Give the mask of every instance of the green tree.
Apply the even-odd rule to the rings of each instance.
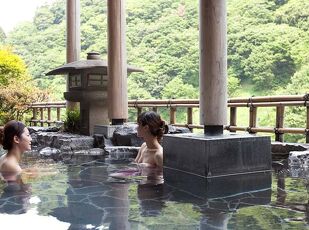
[[[0,45],[5,43],[6,35],[3,29],[0,27]]]
[[[29,81],[29,79],[19,79],[13,78],[8,81],[7,87],[0,87],[0,124],[4,124],[10,120],[14,119],[17,120],[24,120],[24,116],[29,110],[29,104],[33,103],[47,100],[48,95],[37,88],[33,86],[33,82]]]
[[[9,80],[12,79],[29,79],[29,74],[28,76],[26,66],[23,60],[17,55],[12,52],[10,48],[7,47],[5,48],[0,49],[0,86],[6,86],[9,84]]]
[[[287,85],[287,87],[281,90],[280,93],[283,94],[288,94],[293,95],[298,94],[300,95],[305,94],[309,94],[309,63],[308,61],[307,65],[303,65],[301,69],[294,74],[291,80],[291,83]],[[304,106],[300,106],[298,107],[287,107],[286,111],[285,112],[285,126],[288,127],[300,127],[305,128],[306,126],[306,110]],[[286,141],[293,142],[305,142],[305,137],[303,136],[289,135],[285,135],[285,137]]]
[[[23,120],[25,113],[29,111],[28,106],[31,103],[46,100],[48,95],[35,87],[31,77],[28,73],[26,66],[23,60],[17,55],[12,52],[10,48],[5,48],[0,50],[0,117],[0,123],[3,124],[12,119]]]
[[[151,97],[150,93],[144,89],[140,87],[140,85],[132,80],[133,79],[128,79],[128,98],[133,100],[134,99],[150,99]]]
[[[229,0],[228,5],[228,54],[229,96],[237,95],[239,86],[244,84],[249,85],[254,85],[255,95],[264,94],[271,94],[290,83],[291,77],[304,66],[309,52],[308,19],[308,1],[304,0]],[[143,68],[145,72],[130,75],[131,83],[137,84],[140,91],[148,92],[154,98],[162,98],[165,86],[176,77],[198,90],[199,56],[198,21],[198,3],[194,0],[164,0],[152,1],[128,0],[126,5],[127,19],[127,51],[128,63]],[[33,23],[25,23],[16,28],[6,39],[25,60],[30,72],[37,81],[39,86],[43,88],[51,87],[53,80],[45,76],[45,72],[65,62],[65,1],[59,0],[52,4],[43,6],[38,9]],[[85,58],[86,52],[94,50],[100,52],[105,59],[107,52],[107,3],[99,0],[81,0],[81,45],[82,49],[81,58]],[[134,90],[128,94],[133,95],[138,91]]]
[[[308,31],[309,29],[309,1],[305,0],[289,0],[279,9],[275,12],[275,19],[277,23],[284,24],[282,23],[287,24],[291,26],[303,29],[304,31]]]
[[[228,75],[228,97],[233,97],[238,96],[240,88],[240,80],[236,77],[232,75]]]
[[[199,92],[191,85],[184,83],[181,78],[177,77],[176,77],[167,84],[164,88],[162,93],[162,97],[168,99],[175,99],[179,98],[186,99],[195,99],[199,97]]]
[[[34,21],[34,25],[36,26],[37,30],[44,30],[51,26],[54,22],[54,16],[52,11],[51,13],[50,7],[47,5],[43,6],[40,6],[42,7],[38,8],[35,14]]]

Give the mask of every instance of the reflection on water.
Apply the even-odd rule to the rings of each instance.
[[[264,173],[240,176],[206,179],[176,172],[172,170],[164,169],[164,184],[150,175],[161,175],[156,172],[148,172],[150,177],[134,178],[127,180],[122,180],[109,177],[110,174],[129,167],[128,164],[112,164],[100,161],[92,161],[87,163],[66,165],[61,163],[52,165],[57,173],[49,174],[36,178],[27,179],[27,182],[20,180],[14,182],[2,181],[0,185],[0,221],[14,215],[15,219],[19,216],[32,212],[32,219],[41,218],[43,223],[48,223],[47,218],[56,220],[60,223],[66,223],[62,229],[294,229],[305,229],[308,225],[308,198],[307,187],[309,183],[305,172],[298,171],[298,177],[293,169],[288,169],[286,165],[275,167],[273,173]]]
[[[29,207],[29,202],[31,195],[31,185],[29,184],[24,184],[21,178],[17,177],[15,181],[6,180],[2,180],[1,183],[2,191],[0,199],[0,213],[17,214],[27,213],[26,212]]]

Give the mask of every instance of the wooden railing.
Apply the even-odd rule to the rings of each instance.
[[[52,124],[63,124],[63,122],[61,119],[61,109],[65,109],[66,107],[66,103],[65,101],[61,101],[59,102],[44,102],[34,103],[29,106],[32,110],[32,118],[28,121],[30,126],[32,125],[36,127],[39,123],[43,127],[45,123],[49,126]],[[52,114],[56,112],[56,118],[52,119]],[[47,117],[44,113],[44,111],[47,111]]]
[[[230,124],[224,127],[231,132],[242,131],[246,131],[250,133],[255,133],[259,132],[268,133],[274,133],[276,142],[277,141],[283,142],[283,137],[285,133],[296,134],[301,134],[306,136],[306,142],[309,143],[309,94],[303,95],[275,96],[267,96],[244,98],[233,98],[228,100],[228,106],[230,109]],[[169,123],[181,127],[187,127],[191,130],[195,128],[202,129],[202,125],[193,124],[193,108],[199,108],[199,100],[195,99],[172,99],[170,100],[129,100],[128,104],[129,108],[136,108],[137,112],[137,117],[143,110],[143,108],[149,108],[157,112],[160,108],[169,108]],[[55,102],[53,103],[35,103],[30,106],[33,110],[33,119],[30,120],[30,123],[35,125],[39,122],[42,126],[45,123],[49,124],[56,122],[60,122],[60,109],[65,107],[65,102]],[[284,117],[285,107],[292,107],[295,106],[306,107],[306,117],[303,118],[306,122],[306,127],[302,128],[292,128],[284,127]],[[276,119],[274,127],[257,127],[257,109],[259,108],[268,107],[272,107],[276,108]],[[245,107],[249,108],[249,122],[248,126],[237,126],[237,108]],[[179,124],[176,120],[176,116],[177,108],[186,108],[187,112],[187,119],[186,124]],[[51,109],[57,109],[57,120],[53,121],[50,116],[51,112]],[[48,112],[47,120],[44,120],[44,109]],[[39,109],[41,119],[37,120],[37,115]]]

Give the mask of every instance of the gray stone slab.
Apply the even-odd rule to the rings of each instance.
[[[271,170],[271,144],[270,137],[266,137],[253,135],[245,135],[233,134],[213,136],[206,136],[203,134],[178,134],[176,135],[165,135],[163,139],[164,159],[164,166],[178,170],[205,177],[213,177],[248,173]]]

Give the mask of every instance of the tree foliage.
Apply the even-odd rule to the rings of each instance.
[[[25,115],[29,110],[29,104],[33,103],[47,100],[47,94],[35,87],[28,80],[24,79],[10,79],[6,87],[0,87],[0,123],[3,124],[12,119],[19,120],[23,120]]]
[[[0,45],[5,43],[6,35],[3,29],[0,27]]]
[[[29,78],[27,74],[27,69],[25,64],[23,60],[17,55],[13,53],[12,53],[11,49],[7,47],[5,48],[0,49],[0,86],[4,86],[8,85],[10,79],[14,79]]]
[[[305,57],[309,50],[308,21],[308,1],[304,0],[230,0],[228,4],[228,67],[229,79],[229,95],[236,95],[238,87],[244,83],[254,84],[255,90],[261,94],[268,94],[289,84],[293,75],[300,70],[305,63]],[[128,0],[126,5],[127,19],[127,42],[128,62],[144,69],[145,73],[131,74],[130,79],[130,95],[146,97],[145,91],[155,98],[162,98],[165,86],[173,83],[174,78],[181,79],[188,88],[193,87],[198,90],[199,45],[198,36],[198,3],[194,0],[166,0],[150,1]],[[64,63],[65,59],[65,0],[60,0],[51,5],[45,5],[37,9],[33,23],[22,24],[9,34],[7,41],[14,46],[18,53],[25,59],[31,73],[42,88],[51,86],[53,80],[45,76],[45,72]],[[107,51],[107,7],[106,2],[97,0],[81,0],[81,45],[82,51],[81,58],[85,57],[87,52],[95,50],[100,52],[106,59]],[[140,95],[141,91],[145,92]]]
[[[286,4],[276,11],[275,15],[276,19],[275,19],[277,23],[283,24],[287,24],[290,26],[300,28],[305,31],[309,31],[309,1],[305,0],[288,0],[290,1],[286,1]]]
[[[165,86],[162,93],[162,97],[166,99],[175,99],[179,98],[186,99],[195,99],[199,97],[199,93],[192,85],[186,84],[185,84],[181,78],[177,77],[176,77]]]
[[[15,54],[8,48],[0,49],[0,123],[2,124],[12,119],[21,120],[23,119],[23,115],[29,110],[28,105],[34,102],[42,101],[47,99],[47,94],[39,89],[35,87],[31,77],[28,73],[24,62],[19,56]]]
[[[238,96],[242,85],[253,85],[254,95],[267,95],[292,92],[298,93],[307,91],[309,79],[307,73],[307,69],[309,57],[309,0],[228,0],[228,88],[229,96]],[[155,1],[147,0],[126,0],[127,21],[126,40],[128,63],[143,68],[145,72],[131,74],[128,81],[129,99],[135,99],[181,97],[190,97],[198,91],[199,59],[199,37],[198,2],[194,0],[159,0]],[[65,26],[65,0],[59,0],[50,5],[45,5],[37,9],[36,14],[32,23],[24,23],[14,29],[6,38],[6,42],[12,45],[16,51],[25,61],[31,74],[40,88],[51,88],[60,85],[64,89],[64,79],[46,77],[45,72],[65,63]],[[106,1],[94,0],[81,0],[81,58],[85,58],[88,51],[99,51],[105,59],[107,55],[107,6]],[[55,98],[61,98],[62,94],[59,89]]]

